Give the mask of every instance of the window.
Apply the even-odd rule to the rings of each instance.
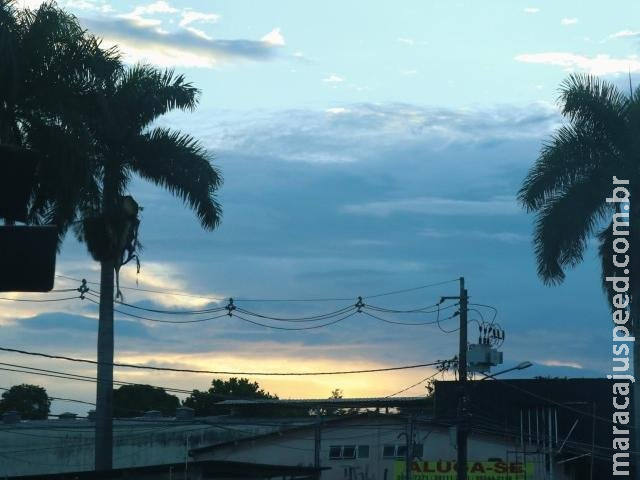
[[[404,458],[406,455],[406,445],[398,445],[396,449],[396,452],[395,457],[398,458]]]
[[[369,458],[369,445],[348,445],[342,446],[334,445],[329,447],[329,458],[334,460],[345,459],[365,458]]]
[[[395,453],[395,445],[384,445],[383,450],[383,458],[395,458],[396,454]]]
[[[361,445],[359,446],[358,447],[358,452],[357,454],[358,458],[369,458],[369,445]]]
[[[342,458],[348,459],[352,459],[356,457],[356,448],[353,444],[348,446],[344,446],[343,449],[342,454]]]
[[[342,456],[342,447],[340,446],[330,446],[329,454],[329,458],[332,459],[340,459]]]

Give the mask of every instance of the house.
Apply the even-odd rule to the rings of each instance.
[[[437,420],[427,416],[410,413],[385,414],[371,412],[328,417],[318,415],[314,425],[302,425],[279,431],[191,449],[190,454],[195,461],[216,460],[296,465],[323,468],[320,474],[321,480],[456,480],[456,446],[455,419]],[[475,428],[469,436],[468,480],[531,480],[548,478],[544,452],[532,453],[525,457],[517,454],[519,447],[517,437]],[[564,465],[554,465],[553,476],[554,480],[569,480],[575,478],[571,468]],[[263,401],[226,401],[227,405],[239,408],[254,407]],[[280,402],[280,409],[288,404],[300,408],[306,400]],[[346,399],[345,404],[357,404],[353,399]],[[407,465],[411,474],[406,477]],[[365,401],[360,406],[373,404]],[[316,406],[312,400],[307,406]],[[270,400],[274,406],[278,400]]]

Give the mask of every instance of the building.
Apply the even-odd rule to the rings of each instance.
[[[540,378],[532,379],[472,381],[466,389],[468,418],[471,428],[488,433],[498,434],[515,445],[513,455],[520,459],[538,458],[547,465],[564,466],[571,470],[577,479],[602,480],[617,478],[612,475],[613,433],[612,381],[605,379],[561,379]],[[434,418],[444,420],[457,417],[460,393],[458,381],[435,382]]]
[[[435,418],[427,412],[431,407],[426,398],[383,398],[365,399],[225,401],[223,405],[232,409],[232,414],[223,416],[162,418],[150,412],[146,417],[116,421],[114,425],[114,477],[103,471],[100,478],[170,478],[175,477],[196,479],[213,478],[269,478],[277,476],[295,478],[318,478],[322,480],[456,480],[456,418],[445,415]],[[85,419],[54,420],[8,423],[0,425],[0,476],[46,475],[50,478],[89,478],[93,463],[93,423]],[[541,480],[549,478],[547,457],[543,450],[523,455],[519,437],[508,429],[503,430],[496,424],[474,426],[469,436],[469,480]],[[557,480],[585,479],[575,475],[574,462],[552,463],[552,479]],[[280,416],[260,416],[261,411],[275,413]]]

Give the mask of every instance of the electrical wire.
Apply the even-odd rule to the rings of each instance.
[[[52,400],[65,401],[69,402],[80,403],[95,406],[95,403],[93,403],[81,400],[66,398],[51,396],[47,395],[48,399]],[[10,389],[8,388],[0,387],[0,390],[5,391],[10,391]]]
[[[410,326],[431,325],[438,324],[439,321],[445,321],[449,319],[453,318],[457,315],[452,313],[452,315],[442,320],[437,319],[432,321],[420,322],[404,322],[386,319],[370,313],[363,309],[361,313],[380,321],[386,323],[400,325]]]
[[[43,303],[63,301],[74,300],[79,299],[78,295],[73,297],[69,297],[50,299],[32,299],[16,298],[0,297],[0,300],[5,301],[22,302]]]
[[[420,314],[425,313],[427,314],[436,313],[440,310],[445,310],[456,307],[460,303],[451,304],[444,307],[440,307],[441,303],[435,303],[435,304],[424,307],[413,309],[402,310],[396,309],[390,309],[369,304],[367,304],[362,308],[365,308],[384,313],[407,314],[415,313]]]
[[[397,290],[375,294],[376,295],[363,296],[363,298],[376,298],[386,296],[394,295],[411,292],[432,287],[446,284],[460,281],[460,278],[448,280],[424,285],[416,287],[399,290]]]
[[[251,298],[233,297],[236,301],[251,302],[328,302],[349,301],[354,298],[273,298]],[[373,295],[363,296],[363,298],[375,298],[406,293],[459,281],[459,278],[457,278],[410,288],[379,293]],[[178,292],[166,290],[159,290],[120,286],[121,289],[171,295],[205,299],[211,300],[213,302],[219,302],[224,299],[205,296],[188,294],[182,292]],[[82,282],[81,279],[59,274],[55,277],[63,278],[71,281]],[[87,281],[86,283],[93,285],[100,285],[99,282]]]
[[[227,314],[221,314],[217,316],[212,317],[202,318],[191,320],[175,320],[157,319],[149,317],[134,314],[123,311],[119,309],[113,308],[114,312],[127,316],[138,319],[152,322],[174,324],[200,323],[213,320],[219,319],[223,317],[227,316]],[[100,302],[89,297],[85,297],[85,299],[99,306]]]
[[[170,315],[198,315],[202,314],[215,313],[226,309],[223,307],[218,307],[209,309],[193,310],[167,310],[153,309],[145,307],[142,307],[127,303],[120,300],[115,301],[116,304],[125,306],[129,308],[155,313]]]
[[[6,363],[0,362],[0,365],[7,367],[15,367],[13,368],[4,368],[0,367],[0,371],[10,371],[18,373],[23,373],[46,377],[57,378],[95,383],[97,383],[97,377],[88,376],[53,370],[43,369],[22,365]],[[154,388],[161,388],[168,392],[178,393],[191,394],[192,390],[181,389],[172,387],[153,385],[148,385]],[[117,385],[139,385],[139,383],[123,381],[121,380],[113,380],[113,383]],[[16,370],[19,368],[24,369],[29,369],[27,370]]]
[[[498,312],[497,308],[493,306],[485,304],[477,303],[469,303],[469,305],[474,306],[479,306],[487,308],[493,310],[493,317],[491,321],[490,326],[492,326],[495,322]]]
[[[60,360],[97,365],[102,365],[158,371],[166,371],[188,373],[199,373],[219,375],[242,375],[265,376],[300,376],[333,375],[371,373],[394,371],[412,369],[437,365],[443,361],[437,361],[429,363],[370,369],[335,371],[309,372],[240,372],[186,369],[182,369],[167,367],[161,367],[123,363],[100,362],[93,360],[70,357],[22,350],[4,347],[0,347],[0,351]]]
[[[305,322],[325,320],[331,318],[341,315],[356,308],[355,305],[349,305],[335,311],[329,312],[327,313],[304,317],[280,317],[270,316],[250,311],[240,307],[236,307],[235,311],[259,318],[276,321],[287,322]]]
[[[324,327],[336,324],[345,320],[360,312],[356,310],[342,317],[332,321],[318,325],[309,326],[305,327],[283,327],[268,325],[248,319],[234,313],[232,315],[233,317],[252,324],[263,327],[279,330],[293,331],[310,330]]]
[[[418,382],[411,385],[396,392],[386,396],[383,398],[390,398],[405,392],[432,379],[442,372],[445,368],[440,367],[435,373],[423,379]]]

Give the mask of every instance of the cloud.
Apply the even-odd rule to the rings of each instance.
[[[407,149],[416,149],[424,155],[428,152],[443,151],[452,144],[481,143],[488,146],[493,142],[501,142],[510,139],[538,139],[556,127],[560,121],[556,107],[545,103],[530,104],[527,108],[501,107],[482,109],[460,108],[439,108],[397,103],[378,104],[363,103],[331,107],[323,111],[301,110],[289,110],[247,123],[211,125],[204,118],[199,122],[204,128],[194,130],[193,134],[207,139],[207,146],[215,151],[230,149],[260,158],[266,155],[286,161],[325,164],[365,161],[371,158],[373,148],[378,156],[388,149],[392,151],[400,144]]]
[[[134,288],[172,292],[174,294],[161,294],[136,290],[123,290],[126,303],[138,302],[147,300],[157,305],[173,308],[177,307],[199,309],[220,301],[225,297],[221,295],[210,293],[198,293],[187,286],[188,275],[175,264],[154,262],[143,262],[139,275],[134,268],[125,266],[120,271],[120,278],[123,285],[135,286]]]
[[[573,25],[577,24],[579,20],[576,18],[564,18],[561,20],[561,24],[566,26]]]
[[[540,12],[540,9],[536,7],[526,7],[522,10],[526,13],[531,14],[535,14]]]
[[[116,18],[99,20],[81,19],[83,25],[105,39],[105,46],[117,45],[123,53],[126,60],[132,63],[139,61],[148,61],[160,66],[174,66],[212,68],[228,62],[241,61],[264,61],[274,59],[279,46],[263,41],[240,39],[231,40],[215,39],[201,35],[204,32],[184,29],[167,33],[158,32],[159,20],[128,16],[128,18]]]
[[[14,3],[16,7],[22,9],[30,9],[32,10],[38,8],[41,4],[45,2],[45,0],[18,0]]]
[[[550,360],[540,360],[535,362],[546,366],[555,367],[567,367],[575,369],[583,369],[583,367],[580,363],[572,361],[567,361],[548,359]]]
[[[285,46],[285,41],[280,31],[280,28],[275,28],[270,32],[265,35],[261,38],[261,41],[266,43],[270,45],[279,46]]]
[[[405,38],[401,37],[397,39],[397,42],[407,45],[412,46],[416,45],[415,44],[415,40],[409,38]]]
[[[635,37],[640,36],[640,31],[622,30],[620,31],[619,31],[609,35],[608,38],[620,38]]]
[[[155,18],[148,18],[143,15],[152,14],[169,14],[178,12],[178,9],[172,7],[165,1],[160,0],[150,4],[136,7],[131,12],[118,16],[121,18],[130,20],[136,25],[143,27],[159,27],[163,21]]]
[[[219,20],[220,16],[216,14],[210,13],[205,13],[192,10],[184,10],[181,14],[181,19],[178,26],[185,27],[193,23],[215,23]]]
[[[632,55],[625,58],[613,58],[606,54],[600,54],[593,57],[589,57],[572,53],[562,52],[543,52],[545,53],[521,54],[516,56],[515,60],[520,62],[551,65],[563,67],[565,71],[571,72],[576,70],[586,72],[593,75],[605,75],[640,71],[640,58],[636,55]]]
[[[327,108],[325,111],[330,114],[335,115],[347,113],[349,112],[349,110],[343,107],[330,107],[332,108]]]
[[[359,204],[346,205],[342,209],[343,213],[386,217],[393,214],[402,213],[437,215],[512,215],[522,212],[513,198],[497,197],[485,200],[468,200],[433,197],[420,197],[416,198],[402,199],[368,202]]]
[[[321,80],[326,83],[335,84],[344,82],[344,78],[341,77],[335,74],[332,74],[327,77]]]
[[[505,231],[491,232],[479,230],[452,230],[429,228],[422,230],[419,234],[427,238],[444,239],[460,238],[486,240],[507,243],[517,243],[530,240],[528,236],[515,232]]]
[[[428,45],[427,41],[416,40],[411,38],[404,37],[400,37],[396,39],[397,42],[407,46],[412,47],[418,45]]]

